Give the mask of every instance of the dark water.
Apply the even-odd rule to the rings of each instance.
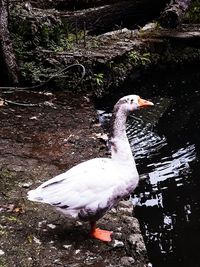
[[[127,133],[137,165],[138,170],[140,174],[140,185],[134,193],[132,197],[133,203],[136,205],[135,210],[136,216],[139,220],[147,248],[150,260],[154,267],[167,267],[175,266],[200,267],[200,166],[199,162],[200,152],[200,82],[198,71],[194,72],[190,71],[187,75],[182,72],[177,76],[171,74],[168,78],[157,80],[157,83],[148,83],[151,88],[153,97],[151,99],[155,105],[153,108],[140,111],[129,118],[127,128]],[[102,113],[101,118],[105,119],[105,115],[110,116],[106,113]],[[162,90],[158,90],[162,85]],[[153,88],[157,88],[153,92]]]

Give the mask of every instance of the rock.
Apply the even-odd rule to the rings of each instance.
[[[136,252],[140,253],[144,251],[146,251],[146,249],[144,243],[144,242],[140,233],[135,233],[137,234],[131,234],[128,239],[128,241],[132,249],[136,250]]]
[[[124,266],[133,266],[133,265],[135,261],[133,257],[131,257],[125,256],[121,258],[121,264]]]
[[[132,201],[127,200],[123,200],[121,201],[120,202],[120,206],[126,208],[131,208],[129,207],[133,208],[133,206],[131,202]]]
[[[4,251],[0,249],[0,256],[4,255],[6,253]]]
[[[82,226],[84,224],[80,221],[76,221],[75,224],[77,227]]]
[[[56,227],[56,225],[52,224],[47,224],[47,226],[51,229],[55,229]]]
[[[144,32],[144,31],[148,31],[155,30],[157,26],[157,24],[155,23],[150,23],[146,24],[144,27],[143,26],[140,30]]]
[[[122,233],[120,232],[116,232],[114,233],[115,237],[115,238],[120,239],[122,239]]]
[[[63,248],[68,249],[69,249],[73,246],[71,244],[69,245],[63,245]]]
[[[32,182],[29,182],[21,184],[22,187],[25,188],[29,188],[32,184]]]
[[[114,240],[112,246],[115,248],[124,247],[124,243],[122,241],[115,239]]]
[[[38,227],[41,228],[46,227],[46,225],[47,221],[45,220],[38,222]]]

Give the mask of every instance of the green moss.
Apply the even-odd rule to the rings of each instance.
[[[23,52],[25,51],[26,47],[25,43],[23,41],[23,37],[20,35],[16,33],[11,33],[12,43],[15,51],[17,55],[19,60],[23,59]]]
[[[8,265],[5,258],[2,256],[0,258],[0,267],[8,267]]]
[[[40,11],[34,11],[27,13],[23,8],[18,5],[11,10],[11,31],[15,49],[18,54],[21,54],[22,51],[26,51],[27,48],[34,49],[39,46],[46,49],[59,50],[66,50],[71,48],[74,43],[83,39],[84,35],[83,31],[78,31],[75,35],[75,30],[69,25],[65,22],[62,22],[52,11],[52,14],[38,13],[36,13]]]
[[[7,221],[15,223],[21,224],[21,221],[17,218],[14,216],[9,216],[8,218],[7,216]]]
[[[4,189],[4,191],[8,191],[12,189],[14,184],[16,183],[15,178],[15,174],[11,171],[10,170],[5,168],[1,168],[0,171],[0,177],[1,183]]]
[[[195,23],[200,23],[200,0],[193,0],[185,16],[184,20],[188,23],[192,23],[197,24]]]
[[[40,82],[40,77],[41,73],[40,68],[39,69],[35,62],[24,62],[26,63],[22,64],[21,69],[21,73],[23,77],[26,81],[31,81],[33,80],[35,82]]]
[[[1,179],[9,179],[13,177],[13,173],[9,170],[5,168],[2,168],[0,171],[0,175]]]

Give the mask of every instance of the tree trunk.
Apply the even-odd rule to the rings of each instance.
[[[1,82],[5,83],[7,85],[14,85],[18,84],[18,68],[14,52],[10,38],[10,34],[8,28],[8,11],[7,6],[8,8],[7,1],[5,0],[0,0],[0,67],[2,75],[1,79],[4,79]]]
[[[159,20],[162,27],[167,28],[175,28],[180,24],[183,17],[191,2],[191,0],[171,0],[170,4],[168,5],[162,13]]]
[[[131,0],[125,0],[113,3],[102,6],[95,8],[86,9],[72,12],[65,12],[61,13],[62,20],[65,20],[66,24],[70,26],[71,30],[83,30],[85,24],[86,29],[89,34],[98,34],[118,29],[125,27],[134,28],[138,25],[143,25],[148,21],[153,19],[160,14],[160,10],[162,10],[168,1],[166,0],[139,0],[135,1]],[[148,7],[151,3],[151,8]]]

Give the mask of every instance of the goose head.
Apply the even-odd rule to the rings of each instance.
[[[128,95],[123,97],[115,104],[114,111],[121,109],[126,113],[128,114],[133,111],[139,109],[149,106],[153,106],[154,104],[150,101],[143,99],[140,96],[136,95]]]
[[[153,106],[154,104],[150,101],[142,99],[140,96],[136,95],[129,95],[122,97],[115,105],[113,111],[112,117],[110,123],[110,138],[117,139],[115,138],[122,139],[126,139],[126,120],[128,115],[135,110],[143,108],[149,106]]]

